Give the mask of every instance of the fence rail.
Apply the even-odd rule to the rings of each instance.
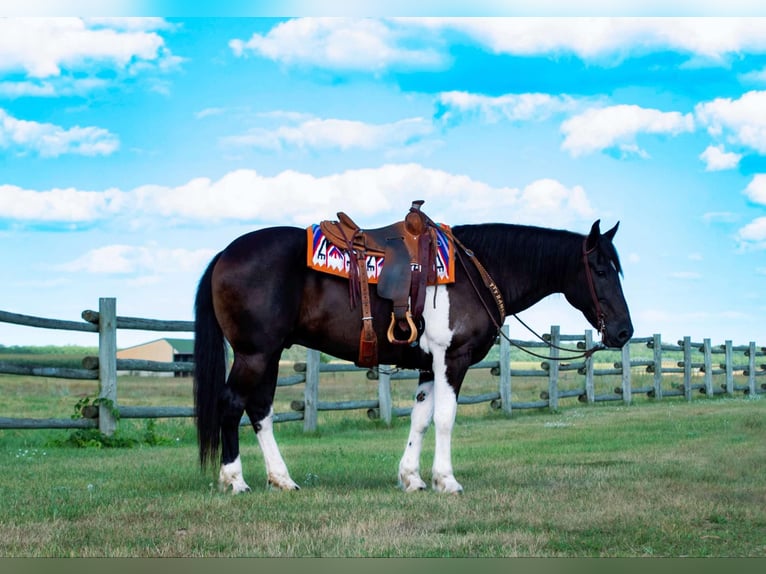
[[[458,404],[485,403],[510,415],[514,409],[558,409],[559,399],[576,398],[584,404],[617,400],[629,406],[634,395],[643,394],[658,400],[680,395],[691,402],[695,391],[708,396],[741,392],[751,395],[766,393],[766,383],[757,384],[756,378],[766,376],[766,364],[756,359],[766,356],[766,347],[758,347],[754,342],[736,347],[730,340],[715,348],[708,339],[694,343],[688,336],[674,344],[663,342],[659,334],[644,338],[634,338],[621,350],[621,360],[613,363],[612,368],[595,368],[594,357],[575,362],[560,362],[558,346],[564,343],[575,343],[573,350],[587,350],[594,346],[592,331],[587,329],[583,335],[561,335],[559,326],[552,326],[545,342],[509,339],[506,325],[499,340],[499,360],[486,360],[473,365],[470,369],[487,369],[498,378],[498,391],[471,396],[460,395]],[[84,357],[81,369],[28,366],[0,360],[0,374],[22,375],[99,381],[99,407],[85,407],[82,419],[44,419],[0,417],[0,429],[65,428],[98,428],[106,434],[113,434],[118,418],[135,419],[194,417],[194,409],[190,407],[160,407],[120,406],[117,399],[117,373],[121,371],[193,372],[193,362],[166,362],[116,358],[116,335],[118,328],[166,332],[193,332],[194,324],[189,321],[169,321],[117,316],[115,298],[100,298],[99,311],[87,310],[82,313],[83,322],[57,320],[0,311],[0,322],[50,329],[93,332],[99,336],[99,352],[97,357]],[[305,362],[294,363],[295,374],[278,378],[278,386],[304,385],[304,398],[291,403],[292,412],[275,413],[274,422],[303,420],[306,432],[317,429],[317,412],[333,410],[366,410],[368,417],[390,423],[394,416],[409,416],[412,407],[394,407],[391,395],[391,381],[418,379],[418,371],[394,370],[385,365],[377,369],[363,369],[350,364],[321,363],[319,351],[308,350]],[[319,401],[319,383],[322,372],[363,372],[369,380],[378,380],[378,398],[374,400]],[[540,400],[513,402],[512,397],[512,380],[518,377],[543,377],[548,379],[548,388],[540,393]],[[511,344],[528,348],[546,348],[552,359],[543,361],[537,369],[514,369],[511,360]],[[610,393],[595,393],[595,380],[604,376],[620,376],[620,385]],[[559,389],[561,373],[574,372],[583,377],[582,386],[575,389]],[[651,386],[633,387],[632,371],[639,368],[653,375]],[[652,359],[631,359],[630,348],[636,345],[644,345],[653,351]],[[682,375],[680,384],[670,388],[663,387],[663,375]],[[683,353],[683,359],[669,367],[663,359],[663,353]],[[735,371],[747,378],[747,385],[735,385]],[[724,383],[717,388],[713,384],[713,375],[724,375]],[[713,360],[713,355],[723,355],[725,361]],[[240,424],[251,424],[246,415]]]

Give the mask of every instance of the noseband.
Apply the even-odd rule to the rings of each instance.
[[[598,327],[597,327],[602,339],[604,338],[606,330],[606,320],[605,315],[601,307],[598,296],[596,292],[591,269],[588,260],[588,255],[597,249],[597,245],[588,250],[586,246],[587,242],[587,237],[583,242],[583,246],[582,250],[586,276],[590,293],[596,312]]]

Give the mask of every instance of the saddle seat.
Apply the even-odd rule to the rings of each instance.
[[[362,300],[363,327],[360,343],[360,354],[358,364],[362,366],[373,366],[377,364],[377,340],[372,326],[366,266],[366,259],[369,254],[384,258],[384,264],[377,283],[377,296],[393,301],[393,309],[387,335],[389,342],[396,344],[413,344],[419,333],[414,321],[422,316],[425,300],[425,286],[436,282],[436,224],[421,209],[424,200],[413,201],[409,211],[403,220],[381,228],[362,230],[346,213],[338,212],[338,221],[321,221],[320,227],[329,242],[348,252],[351,259],[350,278],[351,305],[355,306],[355,296],[358,290]],[[396,329],[405,334],[405,338],[397,338]]]

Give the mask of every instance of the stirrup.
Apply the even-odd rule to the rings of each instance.
[[[407,340],[401,339],[396,339],[394,335],[394,329],[397,321],[393,312],[391,314],[391,321],[387,333],[388,341],[393,344],[406,344],[411,345],[415,340],[417,338],[418,332],[411,315],[410,311],[405,311],[405,317],[410,329],[410,335]]]

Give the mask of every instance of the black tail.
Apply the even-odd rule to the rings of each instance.
[[[214,257],[199,282],[195,303],[194,374],[194,394],[200,464],[203,468],[208,463],[212,464],[216,462],[220,444],[220,427],[219,400],[220,394],[225,385],[226,369],[226,352],[223,334],[215,315],[213,306],[211,276],[220,254]]]

